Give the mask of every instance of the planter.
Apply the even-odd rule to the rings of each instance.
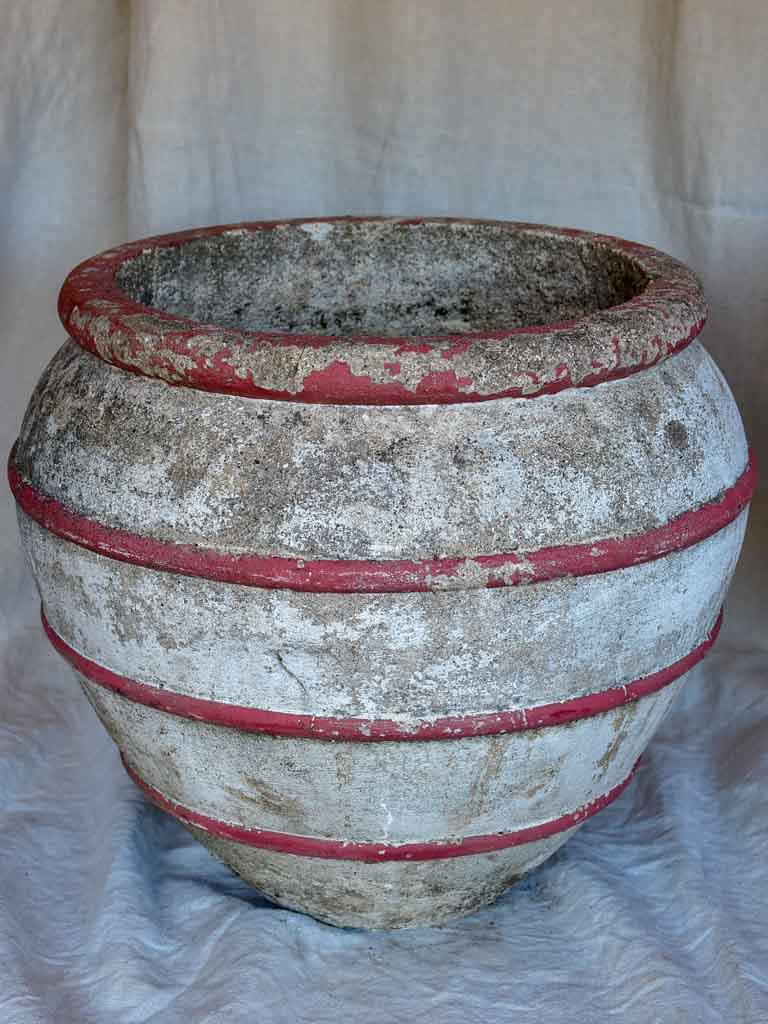
[[[342,218],[213,228],[136,242],[84,262],[69,275],[60,296],[60,316],[70,338],[53,358],[33,396],[9,465],[23,539],[42,598],[45,631],[70,664],[137,782],[154,802],[180,819],[200,841],[274,901],[335,924],[385,928],[439,922],[486,904],[555,851],[592,814],[617,797],[687,675],[715,639],[722,604],[741,545],[754,475],[736,405],[720,372],[697,340],[706,316],[699,284],[684,266],[651,248],[582,232],[499,222]]]

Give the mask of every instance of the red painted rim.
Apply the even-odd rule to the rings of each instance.
[[[174,715],[243,731],[317,740],[359,742],[452,740],[516,732],[557,726],[603,713],[652,694],[676,681],[704,658],[716,640],[722,623],[722,610],[705,639],[685,656],[663,669],[624,685],[566,700],[518,710],[450,717],[410,724],[387,719],[343,718],[273,711],[187,696],[123,676],[81,655],[52,629],[41,607],[41,617],[44,630],[53,647],[86,679],[131,701]]]
[[[168,542],[105,526],[66,508],[62,503],[39,492],[22,478],[14,463],[14,448],[11,452],[8,469],[10,487],[20,508],[49,532],[106,557],[161,571],[167,571],[216,581],[263,588],[328,593],[378,593],[502,587],[541,582],[565,576],[582,576],[608,572],[653,560],[698,543],[732,522],[750,501],[756,481],[756,467],[752,451],[742,476],[716,499],[684,513],[661,526],[638,535],[608,538],[588,543],[554,546],[531,551],[457,558],[432,558],[420,560],[308,560],[256,554],[234,555],[196,545]]]
[[[81,347],[123,370],[164,380],[169,384],[246,397],[321,404],[412,405],[484,401],[497,398],[527,398],[620,379],[653,365],[686,347],[704,327],[707,309],[697,279],[684,265],[658,250],[611,236],[576,230],[513,222],[451,218],[333,217],[220,225],[142,239],[105,252],[81,263],[67,276],[59,297],[59,315],[66,330]],[[122,264],[153,248],[171,248],[212,236],[288,229],[310,224],[352,224],[365,222],[387,223],[395,230],[414,231],[433,224],[484,225],[505,231],[532,233],[591,243],[621,254],[634,262],[648,278],[647,288],[627,302],[568,321],[541,326],[425,337],[338,336],[240,330],[202,323],[137,303],[119,287],[115,278]],[[578,368],[556,354],[590,333],[601,339],[590,369]],[[271,380],[274,361],[280,361],[279,350],[304,348],[301,370],[293,368],[290,385]],[[526,350],[526,339],[542,347],[552,357],[543,362]],[[356,360],[362,344],[366,347],[367,369],[361,372]],[[507,361],[503,382],[498,381],[499,364]],[[414,363],[410,370],[403,370],[403,359]],[[505,350],[505,359],[499,360],[499,347]]]
[[[327,859],[379,863],[390,861],[421,861],[451,858],[492,852],[548,838],[581,824],[620,796],[632,779],[637,769],[637,763],[627,778],[608,792],[573,812],[547,822],[511,832],[472,836],[456,840],[442,840],[399,844],[367,842],[347,842],[243,827],[218,820],[191,809],[169,799],[143,779],[121,754],[127,773],[152,803],[181,821],[218,837],[251,847],[300,856]]]

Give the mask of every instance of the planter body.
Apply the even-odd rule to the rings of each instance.
[[[754,475],[737,409],[721,373],[696,339],[705,315],[696,279],[668,256],[613,239],[521,225],[447,221],[336,221],[241,226],[144,241],[82,264],[65,283],[59,308],[71,337],[52,360],[32,399],[9,465],[23,539],[40,592],[48,636],[73,666],[93,707],[119,746],[131,774],[154,801],[181,819],[205,845],[275,901],[341,926],[394,927],[443,921],[486,904],[557,849],[588,816],[618,796],[689,671],[710,646],[741,544]]]

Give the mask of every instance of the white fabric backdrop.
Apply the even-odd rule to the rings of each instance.
[[[336,213],[436,213],[536,220],[608,231],[659,246],[688,262],[702,275],[713,311],[704,339],[729,378],[764,466],[768,464],[768,353],[763,326],[768,319],[768,7],[760,0],[259,0],[1,0],[0,5],[0,442],[8,450],[36,377],[63,337],[54,313],[57,288],[73,263],[111,244],[149,233],[227,220]],[[267,904],[193,844],[181,828],[146,805],[119,768],[116,753],[38,627],[36,597],[20,552],[9,493],[0,494],[0,1020],[13,1024],[88,1022],[385,1022],[435,1017],[452,1022],[768,1022],[768,805],[768,642],[765,629],[768,517],[757,507],[723,635],[654,743],[634,785],[561,852],[496,906],[450,927],[385,935],[338,931]]]

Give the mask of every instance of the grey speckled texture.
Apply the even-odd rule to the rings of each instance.
[[[524,400],[404,408],[309,405],[221,396],[166,385],[114,369],[70,342],[61,349],[39,384],[20,432],[16,465],[44,493],[105,524],[179,542],[203,542],[227,551],[321,558],[411,558],[505,552],[642,532],[716,497],[740,475],[746,463],[746,443],[738,413],[722,375],[699,343],[649,370],[620,381]]]
[[[716,617],[730,580],[746,523],[746,512],[737,521],[694,548],[614,573],[507,588],[440,593],[378,594],[315,594],[253,588],[152,571],[104,558],[48,534],[22,514],[19,521],[51,626],[83,655],[124,675],[190,695],[253,707],[267,707],[292,713],[410,720],[523,708],[625,684],[675,662],[697,646]]]
[[[437,218],[343,218],[258,222],[216,226],[141,240],[100,253],[72,270],[61,291],[59,309],[65,328],[87,348],[120,367],[130,367],[147,376],[209,390],[284,399],[292,396],[338,404],[421,404],[467,394],[475,399],[545,393],[567,381],[577,385],[646,367],[664,358],[698,334],[707,316],[700,282],[686,266],[660,251],[605,235],[516,222]]]
[[[315,223],[257,232],[237,231],[171,248],[154,248],[128,262],[117,275],[118,283],[135,302],[204,323],[250,330],[301,332],[335,335],[364,334],[422,336],[532,326],[570,319],[623,302],[642,291],[648,279],[630,258],[586,242],[509,231],[493,225],[427,224],[413,227],[393,221],[376,224]]]

